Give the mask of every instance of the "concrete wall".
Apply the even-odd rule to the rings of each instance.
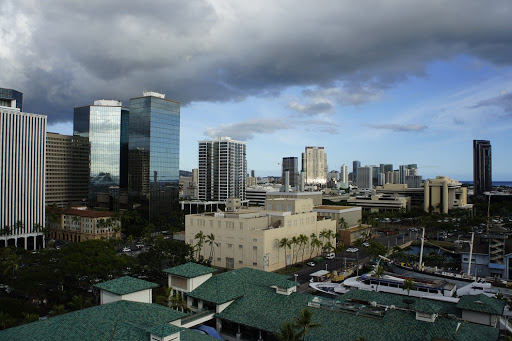
[[[466,320],[470,322],[486,325],[491,325],[491,315],[487,314],[465,310],[462,310],[462,319]]]

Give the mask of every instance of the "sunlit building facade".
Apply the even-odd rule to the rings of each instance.
[[[46,133],[47,117],[43,115],[24,113],[14,106],[10,105],[6,106],[1,105],[0,110],[0,242],[0,247],[9,246],[15,246],[27,249],[37,249],[44,246],[43,231],[45,224],[45,172],[46,150]]]
[[[180,131],[180,103],[172,100],[166,99],[164,94],[153,92],[144,92],[143,97],[133,98],[130,101],[129,140],[129,164],[128,173],[130,200],[133,207],[141,207],[144,213],[151,221],[155,222],[169,214],[170,210],[178,206],[179,194],[179,153]]]
[[[327,181],[327,156],[324,150],[324,147],[306,147],[304,153],[302,153],[302,172],[304,173],[305,183],[309,185],[325,185]]]
[[[98,193],[108,193],[110,188],[114,186],[123,187],[127,187],[127,153],[129,112],[128,108],[122,107],[121,101],[105,100],[94,101],[94,105],[74,108],[74,134],[89,139],[90,147],[90,174],[88,200],[88,205],[95,206]]]

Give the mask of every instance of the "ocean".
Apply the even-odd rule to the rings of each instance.
[[[504,186],[508,187],[512,187],[512,181],[493,181],[492,184],[495,187]],[[473,185],[473,181],[459,181],[462,183],[466,184]]]

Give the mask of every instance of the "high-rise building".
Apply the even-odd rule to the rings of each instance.
[[[344,163],[341,167],[340,176],[340,182],[344,183],[348,183],[348,174],[349,176],[348,170],[348,166],[345,164]]]
[[[417,176],[418,174],[418,169],[417,164],[409,164],[407,165],[400,165],[399,168],[399,183],[401,184],[405,184],[406,182],[406,177],[409,176]]]
[[[171,210],[177,208],[179,197],[179,160],[180,126],[180,103],[165,98],[165,94],[154,92],[143,92],[143,97],[133,98],[130,101],[129,138],[129,165],[128,172],[130,201],[133,205],[141,207],[144,214],[154,223],[169,214]]]
[[[327,156],[324,150],[324,147],[306,147],[304,153],[302,153],[302,171],[304,174],[304,179],[306,184],[313,185],[319,184],[321,185],[326,184],[327,180]]]
[[[473,186],[475,195],[483,195],[483,193],[492,190],[492,160],[491,145],[489,140],[473,140]]]
[[[90,169],[88,199],[88,204],[92,206],[96,205],[98,193],[109,193],[111,187],[119,187],[126,188],[127,184],[127,166],[128,120],[128,108],[122,107],[121,101],[107,100],[96,100],[93,105],[74,108],[74,123],[73,134],[88,139],[90,144]]]
[[[45,173],[46,151],[46,133],[47,117],[43,115],[24,113],[10,103],[2,102],[5,106],[0,106],[0,238],[0,246],[15,246],[30,249],[36,249],[44,246],[43,229],[45,225]]]
[[[285,172],[288,171],[289,177],[289,186],[297,188],[298,186],[299,171],[298,166],[298,158],[296,157],[283,157],[282,164],[282,177],[281,181],[284,185],[285,181]]]
[[[391,164],[380,164],[379,167],[379,173],[384,173],[384,174],[388,172],[392,172],[393,170],[393,165]]]
[[[246,142],[234,140],[228,137],[217,137],[212,140],[203,141],[199,141],[199,199],[207,201],[210,200],[224,201],[230,198],[238,198],[245,201],[246,163]]]
[[[373,170],[374,166],[366,166],[364,167],[360,167],[357,172],[358,176],[357,182],[359,190],[360,189],[372,189],[373,187]]]
[[[361,162],[359,161],[353,161],[353,172],[352,170],[353,177],[353,181],[357,186],[358,174],[358,170],[361,166]]]
[[[89,164],[90,148],[89,139],[84,137],[64,135],[48,132],[46,142],[46,205],[50,206],[67,207],[71,205],[86,204],[89,187]]]
[[[21,113],[23,110],[23,93],[20,92],[15,90],[11,89],[0,88],[0,106],[4,107],[15,108],[19,109]]]

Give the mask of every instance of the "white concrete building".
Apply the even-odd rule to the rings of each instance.
[[[0,247],[14,245],[28,249],[40,248],[44,246],[43,231],[45,224],[45,197],[46,137],[47,117],[43,115],[25,113],[16,108],[0,106],[0,242]]]
[[[222,201],[228,198],[236,197],[245,200],[245,183],[247,174],[246,151],[246,146],[245,142],[234,140],[228,137],[218,137],[208,141],[199,141],[199,168],[198,175],[199,187],[198,191],[200,200],[210,201],[211,200],[218,200]]]
[[[324,150],[324,147],[306,147],[304,153],[302,153],[302,171],[304,174],[305,185],[313,185],[318,184],[322,185],[326,184],[327,180],[327,156]]]

